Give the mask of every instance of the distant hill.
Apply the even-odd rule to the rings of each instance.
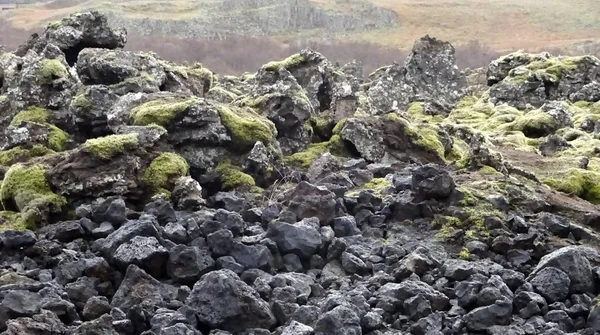
[[[113,23],[125,26],[131,31],[142,35],[159,34],[184,38],[198,38],[221,39],[231,35],[273,36],[285,41],[291,37],[320,38],[340,38],[372,42],[404,49],[409,48],[414,40],[427,34],[459,44],[477,40],[500,51],[522,48],[550,48],[563,47],[587,40],[600,39],[600,7],[595,0],[566,1],[562,0],[462,0],[230,0],[161,0],[101,1],[57,0],[22,5],[17,9],[0,13],[0,17],[6,18],[16,26],[29,29],[41,26],[73,12],[89,9],[96,9],[107,12]],[[32,0],[0,0],[7,3],[26,3]]]

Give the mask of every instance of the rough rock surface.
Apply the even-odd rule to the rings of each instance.
[[[405,64],[385,66],[365,78],[357,61],[342,66],[309,49],[240,77],[217,75],[200,65],[172,64],[151,53],[123,51],[126,31],[109,27],[105,16],[93,12],[74,15],[50,25],[42,35],[35,35],[14,53],[0,52],[0,334],[218,335],[565,334],[597,334],[600,330],[599,287],[600,271],[600,203],[599,76],[600,61],[593,57],[560,57],[514,53],[492,62],[487,69],[488,87],[467,87],[465,76],[455,65],[453,46],[429,36],[418,40]],[[469,71],[483,77],[485,68]]]

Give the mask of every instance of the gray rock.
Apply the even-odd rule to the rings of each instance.
[[[586,257],[587,251],[586,247],[572,246],[568,246],[557,250],[543,257],[527,279],[532,278],[545,268],[549,267],[553,267],[562,271],[567,274],[570,280],[570,293],[579,293],[594,292],[595,284],[590,263]]]
[[[112,308],[107,298],[100,296],[96,296],[89,299],[86,303],[83,309],[82,316],[87,320],[94,320],[105,314],[110,312]]]
[[[255,245],[247,245],[240,242],[234,242],[230,254],[235,260],[238,263],[245,267],[245,269],[267,269],[271,267],[273,256],[269,248],[264,245],[259,244]]]
[[[0,247],[7,249],[17,249],[34,245],[37,241],[36,235],[31,231],[17,231],[8,230],[0,232]]]
[[[355,218],[352,216],[345,216],[339,217],[334,219],[333,224],[333,228],[335,232],[336,237],[340,237],[349,236],[360,234],[360,230],[357,227]]]
[[[218,257],[220,256],[224,256],[228,255],[233,247],[233,235],[230,230],[222,229],[208,235],[207,240],[208,245],[214,255]]]
[[[317,228],[302,221],[295,224],[291,224],[279,221],[276,221],[269,224],[267,232],[267,236],[273,240],[277,245],[281,253],[293,253],[302,259],[309,259],[312,255],[316,253],[321,244],[321,236]]]
[[[291,321],[290,324],[283,328],[281,335],[312,335],[314,330],[313,328],[296,321]]]
[[[504,301],[497,301],[495,304],[477,308],[470,312],[465,316],[466,326],[469,331],[483,331],[495,325],[508,325],[511,320],[511,316],[513,308],[512,303]]]
[[[541,270],[532,278],[529,281],[533,286],[537,292],[541,294],[550,303],[552,303],[565,300],[569,293],[570,281],[569,277],[565,272],[553,267],[548,267]]]
[[[185,304],[197,317],[198,321],[211,327],[237,332],[246,330],[248,328],[270,328],[276,323],[275,318],[267,303],[258,297],[256,291],[239,279],[236,274],[228,270],[217,270],[203,276],[195,285]]]
[[[454,190],[456,186],[454,181],[448,172],[438,165],[433,164],[429,164],[420,167],[413,171],[412,182],[412,189],[415,194],[416,201],[420,201],[424,199],[428,199],[432,198],[437,199],[443,199],[448,197]]]
[[[42,297],[40,294],[33,292],[17,290],[9,291],[4,297],[0,306],[8,311],[11,315],[15,317],[24,316],[31,316],[38,313],[40,310],[42,301]]]
[[[289,210],[295,214],[298,220],[315,217],[319,218],[321,225],[329,225],[333,220],[335,216],[335,194],[329,191],[324,186],[316,186],[305,182],[301,182],[290,196],[289,206]]]
[[[360,319],[354,310],[346,306],[338,306],[322,315],[317,321],[314,328],[314,335],[361,335],[362,332]]]
[[[160,282],[145,272],[137,266],[132,264],[128,267],[124,278],[117,291],[112,298],[111,305],[127,312],[133,307],[137,305],[148,306],[153,308],[158,307],[167,307],[173,301],[177,299],[177,288]]]
[[[380,288],[376,293],[377,297],[396,300],[400,303],[412,297],[419,295],[419,294],[426,298],[430,303],[434,311],[444,310],[449,305],[449,300],[447,296],[440,292],[434,289],[426,283],[408,279],[410,280],[405,280],[401,283],[387,283]]]
[[[113,256],[113,259],[119,268],[126,270],[130,264],[134,264],[140,267],[154,277],[159,277],[165,273],[165,268],[169,255],[169,251],[160,244],[156,238],[152,236],[148,237],[140,236],[135,236],[132,239],[118,247]]]
[[[186,284],[191,284],[196,282],[203,275],[214,269],[215,262],[206,248],[190,247],[179,245],[170,250],[166,268],[169,277],[179,283]]]

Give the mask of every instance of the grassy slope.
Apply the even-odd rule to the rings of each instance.
[[[367,0],[378,6],[394,10],[399,16],[402,23],[401,27],[353,34],[350,39],[376,42],[384,45],[408,49],[417,38],[427,34],[459,44],[474,40],[478,40],[498,51],[505,51],[523,48],[547,48],[568,46],[576,42],[588,39],[600,39],[600,8],[597,4],[597,0],[494,0]],[[135,0],[124,2],[113,0],[96,1],[88,0],[58,0],[49,4],[26,5],[17,10],[0,13],[0,16],[7,16],[15,26],[29,29],[34,28],[74,12],[92,8],[101,9],[111,9],[136,18],[153,16],[160,12],[160,18],[182,20],[197,16],[207,15],[205,4],[219,0],[166,0],[162,1],[144,0]],[[352,10],[352,6],[346,7],[336,6],[333,0],[311,0],[318,5],[336,11]],[[234,11],[229,15],[244,15],[243,11]],[[304,32],[304,35],[318,34],[318,32]]]

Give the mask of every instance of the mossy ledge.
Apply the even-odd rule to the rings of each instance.
[[[134,125],[138,125],[145,126],[153,123],[161,126],[165,126],[179,113],[183,112],[192,105],[196,100],[193,98],[185,100],[160,100],[150,101],[138,106],[131,110],[130,117]]]
[[[168,186],[170,180],[187,175],[189,167],[185,159],[176,153],[168,152],[163,152],[153,160],[143,174],[143,180],[147,183],[151,185],[155,193],[163,193],[168,194],[169,184]]]
[[[139,134],[135,133],[129,133],[131,134],[113,135],[87,140],[83,145],[83,150],[90,153],[99,158],[104,159],[109,159],[115,155],[123,152],[128,149],[137,147],[139,144]]]
[[[275,125],[269,120],[259,115],[249,108],[243,108],[231,107],[219,104],[218,109],[221,120],[223,124],[227,129],[232,139],[234,145],[239,148],[247,148],[252,146],[258,141],[268,144],[273,142],[277,135],[277,131]]]
[[[42,108],[34,106],[31,106],[26,109],[19,112],[12,120],[9,125],[10,128],[18,127],[22,122],[31,122],[35,123],[44,124],[48,121],[49,115],[48,111]]]
[[[570,169],[565,175],[560,178],[549,178],[544,181],[547,185],[557,190],[568,194],[575,195],[596,204],[600,204],[600,173],[581,169]]]

